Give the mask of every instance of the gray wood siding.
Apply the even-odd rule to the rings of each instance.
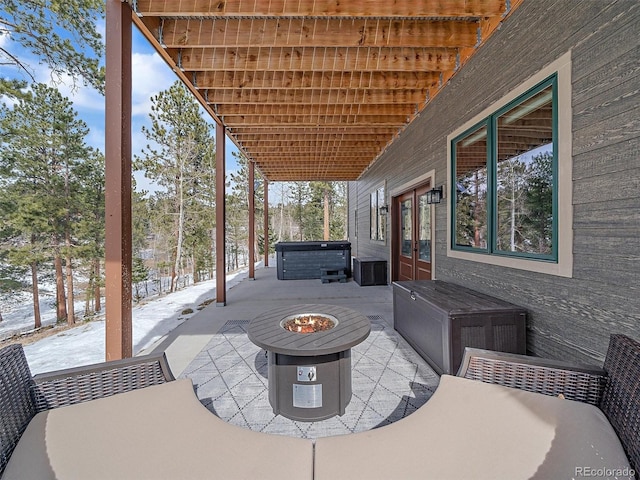
[[[620,332],[640,339],[640,100],[640,2],[633,0],[608,1],[600,0],[573,1],[525,0],[523,4],[449,83],[446,87],[358,181],[350,184],[350,223],[357,205],[359,238],[352,239],[354,255],[389,257],[389,243],[382,245],[369,241],[368,194],[384,180],[389,192],[434,168],[436,172],[436,185],[447,184],[447,135],[568,51],[572,51],[573,167],[573,278],[564,278],[450,258],[446,254],[446,205],[436,206],[435,272],[437,279],[451,281],[523,306],[528,310],[528,351],[535,355],[593,363],[602,361],[607,348],[609,333]]]

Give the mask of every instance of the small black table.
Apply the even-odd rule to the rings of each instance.
[[[269,400],[275,414],[280,414],[290,419],[304,421],[316,421],[343,414],[352,396],[351,377],[351,348],[365,340],[370,332],[370,323],[367,317],[351,309],[335,305],[305,304],[279,308],[260,315],[251,321],[248,328],[248,337],[254,343],[268,352],[268,378]],[[329,330],[306,334],[287,331],[281,325],[282,320],[294,314],[328,314],[338,319],[338,324]]]

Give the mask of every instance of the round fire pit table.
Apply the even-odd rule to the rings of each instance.
[[[351,309],[334,305],[306,304],[279,308],[260,315],[251,321],[248,328],[248,337],[254,343],[268,352],[268,382],[269,400],[275,414],[280,414],[290,419],[302,421],[317,421],[344,414],[352,395],[351,376],[351,348],[365,340],[370,333],[370,322],[365,316]]]

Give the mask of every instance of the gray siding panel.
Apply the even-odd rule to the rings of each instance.
[[[640,3],[633,0],[608,1],[594,0],[575,2],[544,0],[526,0],[509,19],[450,82],[445,88],[357,182],[357,194],[352,184],[350,214],[353,218],[354,204],[358,207],[359,234],[353,250],[360,256],[376,256],[388,259],[390,243],[382,244],[369,241],[369,193],[385,180],[388,192],[431,170],[436,170],[436,186],[447,183],[446,136],[567,51],[572,51],[574,270],[571,279],[449,258],[446,254],[446,205],[436,206],[436,278],[463,285],[527,308],[530,313],[528,321],[528,349],[531,354],[593,363],[603,360],[610,333],[621,332],[640,339],[640,101]]]

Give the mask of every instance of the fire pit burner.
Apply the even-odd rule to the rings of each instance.
[[[304,313],[300,314],[290,315],[286,317],[280,322],[280,326],[286,330],[291,332],[304,334],[321,332],[329,330],[335,327],[339,322],[337,318],[331,315],[314,313]]]

